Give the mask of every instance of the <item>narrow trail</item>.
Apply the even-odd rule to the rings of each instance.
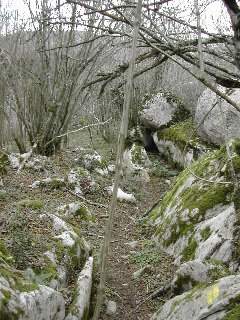
[[[124,320],[147,320],[159,306],[164,301],[163,297],[153,301],[153,300],[146,301],[148,296],[154,291],[170,280],[173,274],[173,268],[171,259],[165,254],[152,246],[150,234],[139,224],[139,220],[147,209],[161,197],[167,186],[164,178],[153,177],[150,183],[144,185],[138,186],[140,194],[139,199],[135,205],[124,203],[119,203],[115,216],[115,220],[108,266],[106,294],[108,300],[114,300],[117,304],[117,313],[113,316],[108,316],[103,312],[101,318],[103,320],[113,319]],[[96,224],[97,228],[89,233],[92,238],[88,240],[95,246],[95,252],[99,252],[99,242],[101,242],[104,232],[104,228],[105,218],[100,218]],[[136,279],[132,275],[137,271],[147,266],[146,272]],[[98,209],[97,217],[103,217],[105,213],[100,209]],[[96,235],[94,240],[93,238],[94,233]]]

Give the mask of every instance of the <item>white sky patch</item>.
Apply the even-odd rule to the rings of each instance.
[[[222,0],[199,0],[199,6],[206,9],[202,12],[201,19],[203,28],[210,32],[215,33],[226,33],[232,32],[230,24],[230,20],[226,8],[225,8]],[[18,12],[19,19],[23,19],[30,18],[30,14],[26,3],[30,3],[33,13],[36,9],[37,4],[41,2],[41,0],[0,0],[0,3],[2,12],[6,10],[13,13],[14,11]],[[193,7],[194,0],[174,0],[167,5],[171,7],[172,5],[177,6],[181,9],[183,13],[182,17],[186,16],[187,19],[190,19],[192,24],[195,24],[195,19],[193,11],[194,5]],[[54,7],[58,2],[58,0],[49,0],[49,4]],[[61,12],[64,13],[64,11]]]

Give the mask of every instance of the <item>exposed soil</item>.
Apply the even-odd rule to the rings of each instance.
[[[141,187],[142,195],[136,206],[124,204],[119,205],[118,209],[115,215],[115,220],[107,276],[107,299],[117,301],[118,311],[114,319],[145,320],[150,319],[151,315],[160,305],[166,297],[160,297],[154,300],[148,300],[150,294],[170,281],[173,275],[173,268],[171,259],[165,254],[154,247],[148,235],[149,231],[142,227],[139,220],[147,209],[149,208],[149,204],[155,203],[159,198],[161,191],[160,183],[159,179],[152,179],[151,183]],[[149,266],[143,274],[138,278],[134,280],[133,273],[147,266]],[[137,246],[133,248],[129,245],[134,241],[138,241]],[[103,313],[101,319],[105,320],[112,318],[107,316]]]
[[[150,294],[171,280],[174,270],[171,259],[164,253],[156,249],[151,240],[151,231],[142,224],[140,218],[162,195],[168,187],[166,177],[152,176],[150,183],[140,184],[135,181],[129,182],[125,181],[122,185],[125,191],[134,192],[137,198],[137,204],[119,203],[115,214],[114,225],[107,275],[106,299],[113,300],[117,303],[117,312],[115,316],[107,317],[103,309],[101,320],[111,319],[126,320],[142,320],[149,319],[153,313],[168,297],[159,297],[154,300],[148,298]],[[36,180],[51,176],[64,177],[76,164],[74,160],[77,156],[77,152],[67,151],[52,158],[48,164],[46,172],[34,172],[24,169],[17,175],[14,169],[8,168],[7,174],[3,176],[4,188],[7,192],[7,197],[0,200],[0,237],[7,245],[10,253],[15,256],[15,264],[18,269],[23,269],[27,267],[41,267],[41,261],[38,261],[38,250],[41,252],[51,233],[47,225],[38,226],[36,216],[44,212],[54,212],[57,206],[79,200],[64,188],[53,190],[39,189],[30,189],[29,186]],[[104,236],[104,227],[107,217],[108,209],[87,204],[95,219],[94,223],[81,222],[82,233],[92,246],[95,259],[95,291],[99,275],[97,271],[99,248]],[[104,188],[112,184],[112,177],[102,177],[94,175],[97,183],[101,186],[97,193],[84,195],[90,201],[108,206],[110,199]],[[37,209],[18,207],[17,203],[24,199],[37,199],[44,203],[42,207]],[[98,147],[98,152],[109,158],[111,148],[98,139],[95,143]],[[138,278],[134,280],[133,273],[147,266],[145,272]],[[88,146],[88,140],[85,135],[83,142],[77,141],[81,145]],[[131,241],[137,241],[136,246],[130,245]],[[17,228],[13,222],[18,219]],[[24,237],[30,231],[31,236]],[[157,159],[165,166],[163,160]],[[13,237],[12,231],[16,233]]]

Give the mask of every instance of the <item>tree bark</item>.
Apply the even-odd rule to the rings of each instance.
[[[132,50],[131,57],[129,65],[127,81],[125,89],[124,105],[120,130],[118,140],[118,146],[116,162],[116,170],[113,190],[113,194],[109,210],[109,218],[106,225],[105,230],[105,235],[101,253],[100,270],[100,281],[98,289],[97,298],[96,304],[94,312],[93,320],[98,320],[100,313],[104,295],[105,288],[106,274],[108,256],[110,244],[113,225],[114,218],[114,214],[116,209],[117,201],[117,194],[119,185],[122,166],[123,154],[125,142],[127,135],[128,130],[129,112],[131,101],[133,89],[134,69],[136,61],[137,39],[139,31],[141,20],[142,4],[142,0],[138,0],[136,11],[136,15],[134,21],[134,30],[132,44]]]
[[[234,33],[234,37],[235,55],[235,59],[236,65],[240,71],[240,9],[236,1],[237,0],[223,0],[224,3],[226,7],[231,20],[232,26]]]

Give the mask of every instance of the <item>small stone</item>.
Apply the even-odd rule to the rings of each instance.
[[[150,265],[147,265],[142,268],[133,273],[133,278],[135,279],[139,278],[145,273],[150,271],[151,267]]]
[[[129,255],[122,255],[121,258],[124,259],[124,260],[129,258]]]
[[[167,185],[171,185],[171,181],[167,179],[166,178],[165,182]]]
[[[116,314],[117,310],[117,306],[116,302],[109,300],[108,302],[107,300],[106,309],[106,314],[110,316]]]
[[[137,241],[131,241],[133,242],[129,242],[125,244],[127,245],[133,250],[137,248],[139,242]]]

